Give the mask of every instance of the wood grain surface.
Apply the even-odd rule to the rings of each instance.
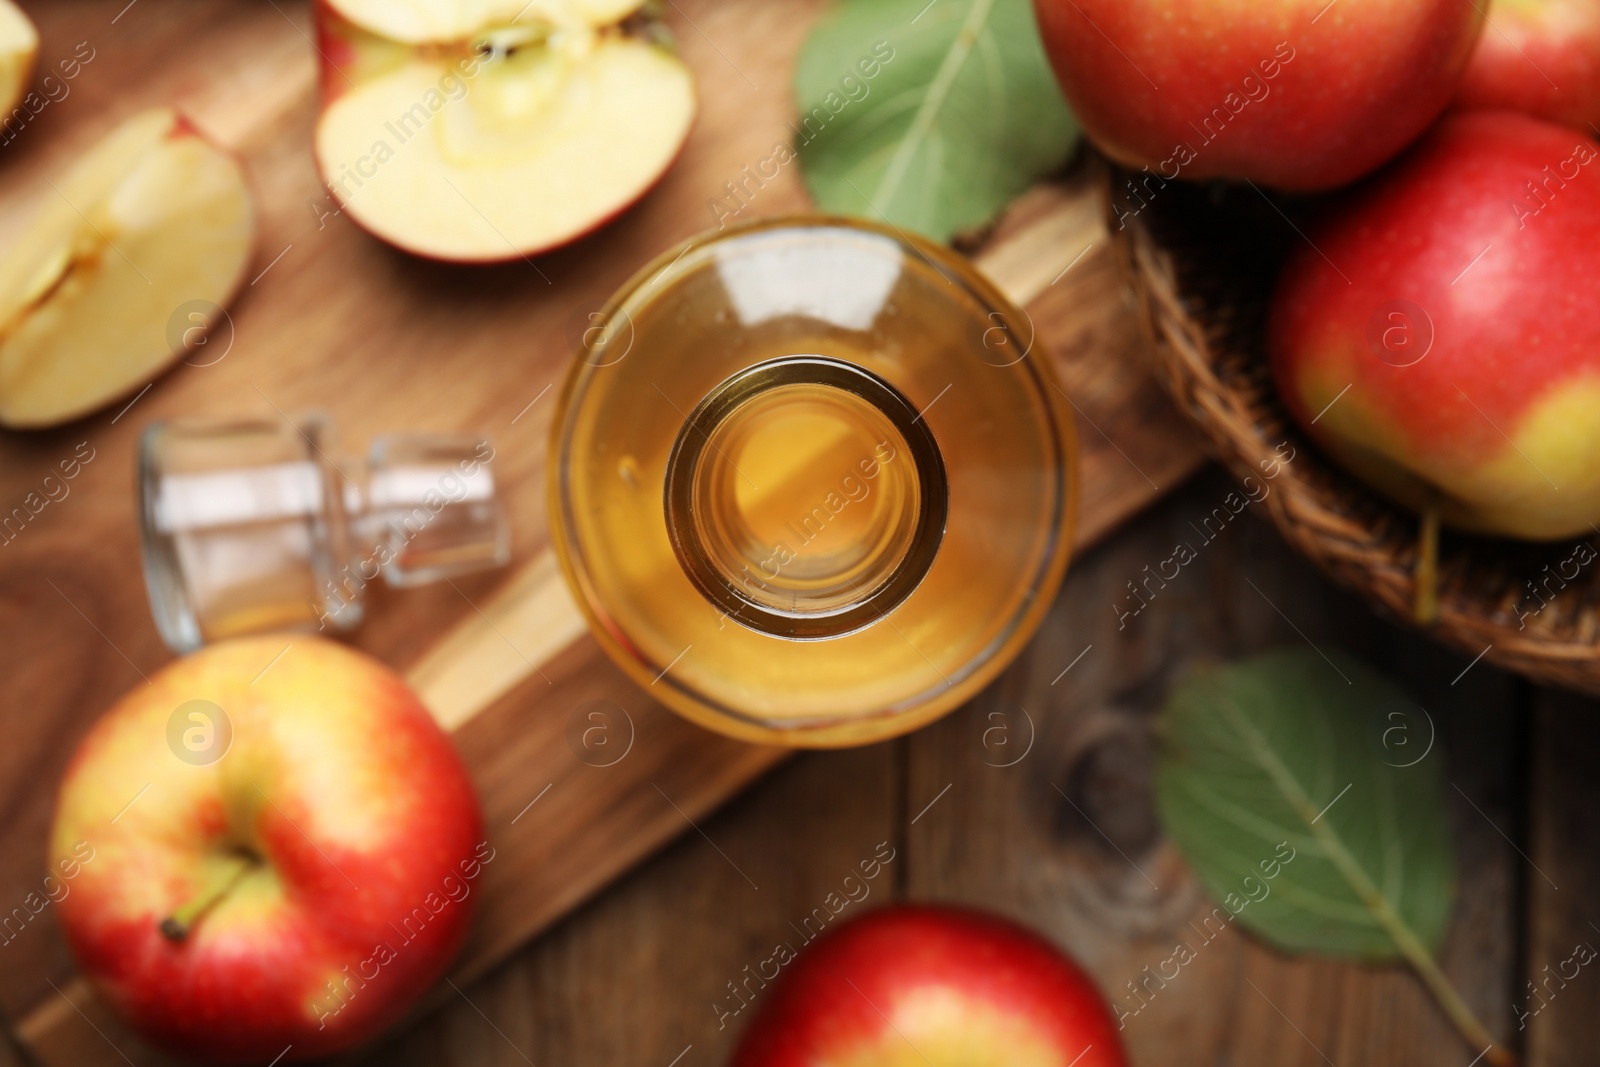
[[[116,697],[168,660],[145,607],[134,525],[132,447],[148,421],[193,413],[332,412],[352,446],[393,429],[479,430],[494,438],[515,524],[514,570],[434,588],[378,592],[355,644],[406,670],[454,732],[482,794],[499,856],[482,885],[483,915],[456,973],[410,1024],[361,1059],[376,1065],[721,1064],[748,1013],[718,1018],[734,981],[883,841],[897,851],[863,908],[902,898],[965,900],[1027,921],[1080,958],[1110,999],[1164,957],[1208,904],[1156,820],[1150,790],[1153,712],[1185,663],[1304,640],[1345,646],[1401,678],[1435,715],[1462,875],[1444,966],[1488,1025],[1540,1067],[1591,1063],[1600,1040],[1600,980],[1588,966],[1517,1029],[1527,981],[1561,965],[1600,917],[1594,817],[1600,810],[1593,703],[1541,691],[1387,626],[1320,578],[1253,518],[1234,524],[1162,598],[1120,628],[1112,602],[1232,487],[1219,472],[1182,487],[1200,461],[1193,440],[1148,378],[1088,179],[1077,169],[1025,196],[972,252],[1026,307],[1077,410],[1084,453],[1081,553],[1041,632],[1020,660],[972,704],[914,736],[853,751],[801,755],[744,792],[787,754],[728,742],[687,725],[641,694],[562,618],[547,553],[544,464],[552,397],[569,355],[571,329],[650,255],[713,224],[708,201],[784,134],[794,49],[821,5],[817,0],[671,0],[666,15],[701,85],[702,111],[685,154],[656,191],[605,231],[536,262],[470,270],[425,263],[390,250],[337,219],[320,228],[310,204],[322,195],[309,155],[316,78],[305,4],[279,0],[57,0],[23,4],[41,26],[45,65],[87,39],[97,55],[60,99],[0,149],[0,242],[23,219],[45,176],[137,108],[175,102],[242,155],[259,193],[264,225],[251,285],[232,309],[231,349],[212,367],[179,367],[119,416],[117,407],[54,432],[0,435],[0,507],[20,500],[56,461],[87,441],[96,453],[71,490],[0,550],[0,660],[7,685],[0,762],[0,901],[19,901],[39,883],[54,784],[76,740]],[[1134,1064],[1458,1065],[1474,1058],[1406,971],[1286,958],[1231,930],[1131,1021],[1125,1036]],[[164,1063],[113,1022],[76,977],[48,908],[0,952],[0,1011],[17,1046],[0,1041],[0,1065]],[[599,699],[623,709],[631,748],[612,765],[568,741],[572,711]],[[802,210],[807,203],[792,167],[762,189],[742,218]],[[1177,493],[1089,552],[1128,517],[1175,489]],[[499,646],[481,640],[485,615],[504,633]]]
[[[65,98],[2,150],[0,240],[69,157],[139,106],[176,102],[207,132],[240,153],[258,191],[264,226],[250,285],[215,340],[230,347],[204,367],[180,367],[134,401],[53,432],[0,437],[0,493],[20,500],[58,456],[87,441],[95,455],[67,498],[40,515],[0,557],[0,628],[13,663],[14,707],[30,709],[0,767],[10,816],[0,828],[1,891],[20,900],[39,877],[53,784],[80,733],[119,694],[171,658],[158,642],[143,599],[133,515],[132,456],[139,430],[151,420],[187,414],[330,411],[353,446],[386,429],[473,429],[492,436],[515,525],[514,570],[405,593],[377,589],[357,645],[403,667],[456,739],[480,791],[497,856],[480,885],[478,921],[452,981],[466,983],[787,755],[736,743],[688,726],[637,691],[583,635],[547,552],[543,464],[554,388],[571,353],[572,329],[644,260],[707,226],[723,181],[787,135],[789,67],[814,6],[684,2],[668,15],[701,84],[703,112],[686,152],[658,190],[613,226],[567,251],[500,268],[453,268],[407,258],[311,208],[320,194],[307,147],[315,108],[315,66],[305,5],[152,0],[137,4],[83,2],[36,6],[45,59],[86,39],[96,53]],[[1092,177],[1081,169],[1022,198],[974,255],[1028,313],[1078,412],[1083,449],[1080,543],[1089,544],[1199,467],[1198,450],[1144,371],[1122,303]],[[48,1065],[159,1061],[108,1014],[72,968],[48,910],[6,948],[15,966],[0,970],[0,1005],[33,1055]],[[572,742],[572,714],[599,700],[618,710],[615,766]],[[762,189],[748,217],[803,210],[807,204],[792,168]]]
[[[897,853],[866,899],[840,916],[901,899],[958,901],[998,911],[1040,930],[1083,962],[1110,1000],[1134,1006],[1126,985],[1197,936],[1189,925],[1213,906],[1160,828],[1151,791],[1156,713],[1172,679],[1194,661],[1313,641],[1321,648],[1342,647],[1392,675],[1431,713],[1438,739],[1425,759],[1443,761],[1461,884],[1442,959],[1447,973],[1495,1035],[1514,1042],[1522,974],[1551,960],[1527,942],[1536,874],[1519,849],[1556,877],[1576,925],[1593,914],[1600,880],[1556,875],[1527,833],[1527,710],[1547,697],[1516,679],[1378,620],[1352,595],[1329,584],[1258,518],[1243,514],[1148,609],[1120,630],[1113,607],[1134,577],[1237,486],[1215,470],[1178,491],[1079,560],[1030,650],[974,703],[915,735],[859,750],[800,755],[679,840],[416,1024],[359,1060],[374,1067],[505,1067],[532,1062],[703,1067],[725,1064],[749,1011],[720,1023],[716,1008],[734,1003],[725,984],[765,957],[882,841]],[[1134,1067],[1199,1064],[1244,1067],[1468,1067],[1479,1050],[1467,1047],[1406,969],[1287,957],[1230,928],[1131,1020],[1123,1034]],[[1592,863],[1597,786],[1567,776],[1547,788],[1569,815],[1559,844],[1567,869]],[[1529,1065],[1593,1063],[1594,1015],[1576,981],[1566,1017],[1551,1007],[1533,1022],[1560,1025],[1569,1058],[1554,1059],[1534,1041],[1526,1045]],[[1594,704],[1562,697],[1559,723],[1591,739]],[[1402,750],[1374,751],[1376,757],[1408,761],[1427,747],[1427,724],[1417,721]],[[1585,774],[1594,741],[1568,745],[1572,773]],[[1550,938],[1567,958],[1577,931],[1564,928]]]
[[[1517,983],[1518,1024],[1527,1043],[1529,1063],[1542,1067],[1576,1067],[1595,1063],[1600,1056],[1600,875],[1600,786],[1600,730],[1596,730],[1596,700],[1544,690],[1535,695],[1532,710],[1532,779],[1527,804],[1528,841],[1524,844],[1528,958]]]

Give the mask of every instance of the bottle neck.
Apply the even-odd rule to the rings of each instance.
[[[750,366],[725,379],[700,402],[681,427],[668,459],[664,503],[668,537],[687,578],[723,614],[750,629],[788,639],[822,639],[861,630],[894,609],[916,589],[932,564],[945,529],[949,501],[944,465],[932,433],[911,402],[885,380],[857,365],[821,355],[791,355]]]

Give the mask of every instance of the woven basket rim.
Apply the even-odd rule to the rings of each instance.
[[[1276,469],[1261,505],[1286,539],[1336,581],[1355,590],[1389,616],[1416,627],[1413,611],[1419,520],[1340,469],[1298,429],[1273,388],[1259,331],[1246,338],[1238,303],[1264,306],[1267,294],[1241,279],[1236,304],[1201,291],[1197,278],[1216,279],[1219,266],[1173,238],[1171,231],[1184,225],[1156,199],[1136,211],[1113,211],[1115,193],[1133,176],[1107,163],[1102,191],[1109,226],[1154,359],[1157,376],[1183,413],[1200,429],[1217,458],[1240,480]],[[1530,562],[1557,560],[1586,542],[1581,538],[1543,546],[1447,531],[1439,549],[1439,614],[1424,631],[1460,650],[1543,682],[1600,693],[1600,565],[1583,569],[1540,609],[1517,615],[1525,584],[1543,572],[1527,570]],[[1282,446],[1292,449],[1293,460],[1282,460]],[[1185,208],[1194,208],[1192,195],[1182,198]]]

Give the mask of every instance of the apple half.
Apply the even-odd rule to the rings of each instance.
[[[540,24],[552,26],[597,28],[619,24],[641,7],[643,0],[450,0],[410,0],[399,4],[392,0],[327,0],[328,6],[346,20],[392,41],[420,44],[466,40],[483,32],[485,27]]]
[[[646,192],[674,160],[688,133],[697,106],[690,70],[652,32],[659,25],[638,15],[639,0],[423,0],[404,4],[364,0],[327,0],[317,8],[325,103],[315,133],[315,156],[333,203],[367,231],[405,251],[453,262],[494,262],[523,257],[568,243],[618,214]]]
[[[172,328],[186,306],[224,306],[242,282],[254,244],[255,214],[244,172],[235,157],[208,141],[174,110],[161,108],[141,112],[122,124],[47,187],[28,227],[0,250],[0,425],[18,428],[46,427],[77,418],[148,384],[203,335],[192,327]]]
[[[6,117],[21,99],[31,76],[39,45],[37,33],[30,20],[11,0],[0,0],[0,123],[4,123]]]

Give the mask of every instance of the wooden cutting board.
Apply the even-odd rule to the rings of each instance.
[[[375,591],[368,623],[352,642],[402,668],[458,742],[481,793],[496,857],[481,880],[476,928],[451,978],[462,985],[729,798],[787,754],[734,742],[685,724],[628,682],[587,636],[548,550],[543,467],[554,396],[570,355],[569,329],[654,253],[713,225],[724,184],[787,138],[793,57],[819,3],[746,0],[673,0],[667,18],[699,80],[702,112],[681,160],[647,199],[603,232],[533,263],[470,269],[423,262],[386,248],[341,220],[317,221],[321,192],[309,155],[317,73],[306,4],[277,0],[64,0],[23,4],[41,28],[43,69],[87,42],[95,54],[61,96],[0,148],[0,242],[68,159],[137,108],[173,102],[244,158],[259,195],[263,229],[250,284],[233,309],[227,357],[205,367],[179,367],[120,414],[117,407],[60,430],[0,436],[0,503],[7,511],[82,442],[95,454],[65,499],[52,503],[0,551],[0,649],[4,649],[7,743],[0,756],[0,907],[18,905],[40,886],[53,787],[77,739],[117,696],[170,658],[149,619],[139,568],[131,463],[139,431],[152,420],[190,414],[330,411],[354,449],[379,432],[401,429],[473,430],[492,437],[516,532],[511,570],[417,591]],[[1080,552],[1200,465],[1198,446],[1145,371],[1133,320],[1118,292],[1092,160],[1023,197],[973,253],[980,265],[1031,315],[1038,332],[1037,357],[1050,359],[1077,411],[1082,460]],[[162,1063],[113,1019],[75,972],[48,907],[3,942],[0,1006],[16,1037],[45,1065]],[[568,741],[573,710],[595,699],[619,705],[614,763]],[[793,166],[761,188],[739,219],[804,210],[809,205]]]

